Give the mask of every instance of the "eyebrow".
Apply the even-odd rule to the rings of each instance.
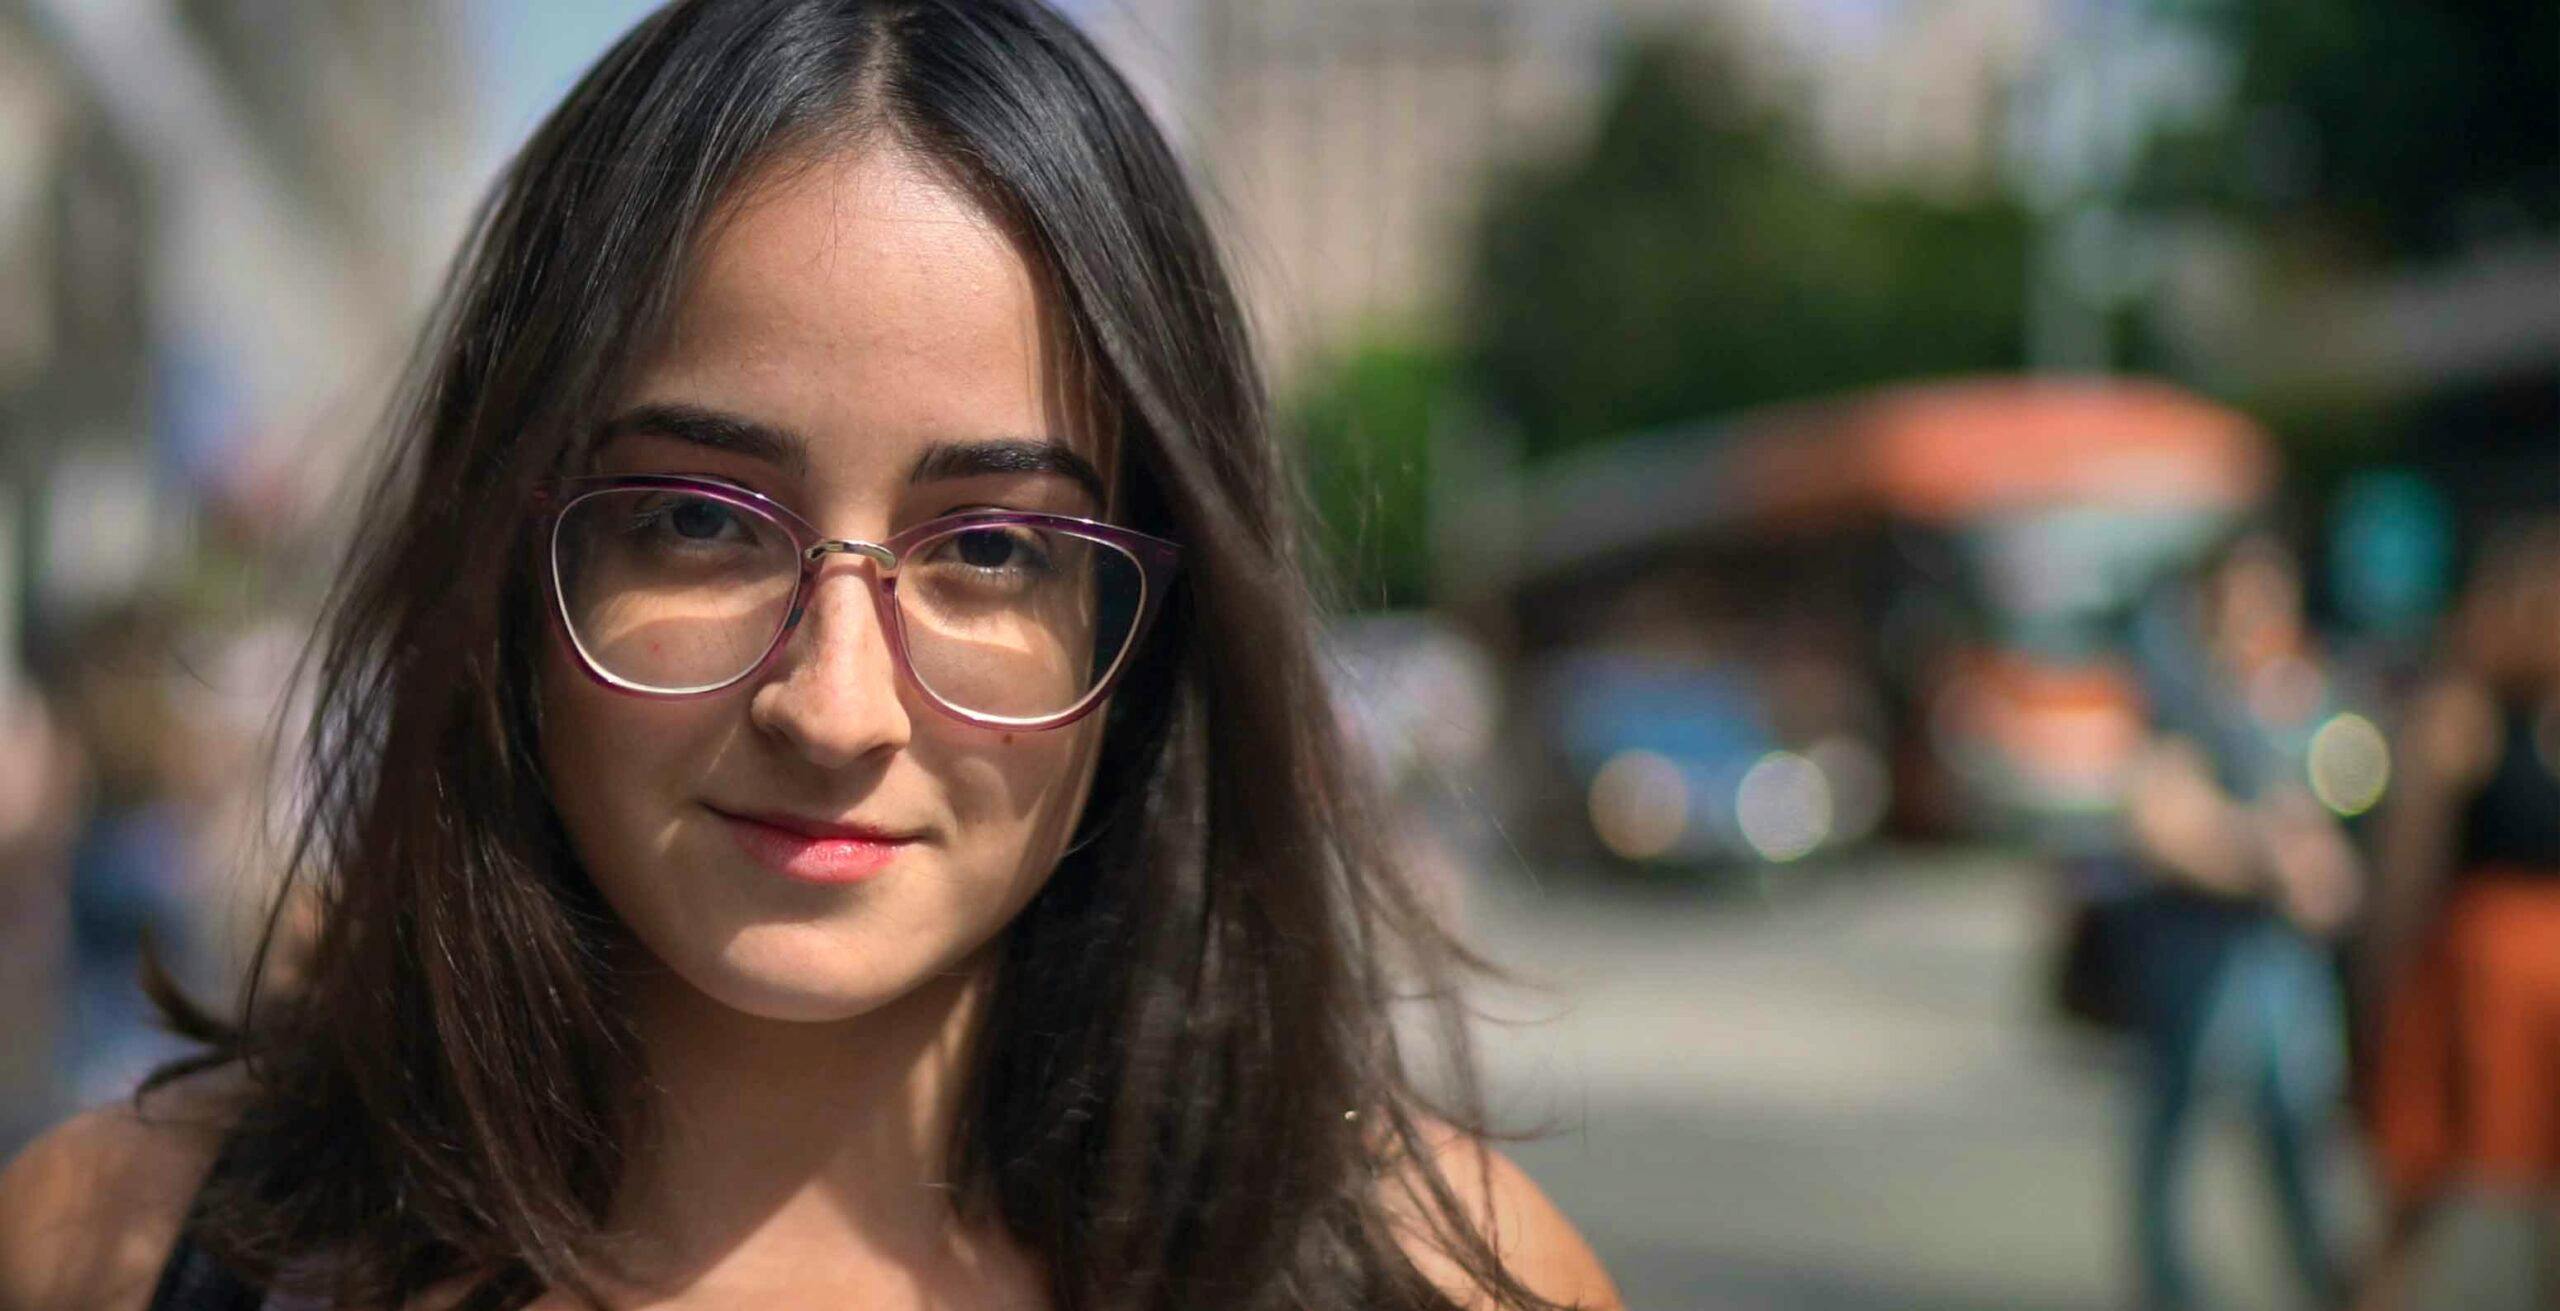
[[[615,439],[635,435],[656,435],[711,449],[731,452],[775,465],[795,477],[805,477],[809,471],[808,443],[793,432],[725,412],[679,403],[655,403],[636,407],[605,422],[597,430],[596,443],[599,447]]]
[[[598,444],[629,435],[654,435],[761,460],[803,479],[810,473],[809,443],[795,432],[734,414],[683,403],[652,403],[626,411],[598,427]],[[1059,442],[1022,438],[996,438],[936,444],[921,453],[909,475],[910,484],[992,475],[1051,475],[1070,479],[1098,504],[1106,500],[1105,483],[1093,462]]]
[[[1094,464],[1064,444],[1048,441],[1008,438],[938,444],[923,452],[910,474],[910,484],[950,479],[1009,474],[1044,474],[1064,477],[1076,483],[1098,505],[1106,500],[1104,482]]]

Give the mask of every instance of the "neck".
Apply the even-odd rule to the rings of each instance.
[[[2244,675],[2252,674],[2281,660],[2300,655],[2304,647],[2297,631],[2283,629],[2268,629],[2226,637],[2215,644],[2217,658],[2226,668]]]
[[[614,1229],[632,1239],[633,1276],[656,1285],[788,1282],[791,1272],[838,1266],[846,1255],[913,1267],[949,1252],[958,1235],[946,1165],[967,1077],[969,1051],[990,985],[990,953],[931,979],[883,1008],[846,1021],[814,1023],[766,1020],[732,1010],[659,969],[636,987],[636,1022],[650,1073],[645,1139],[638,1144],[616,1202]]]

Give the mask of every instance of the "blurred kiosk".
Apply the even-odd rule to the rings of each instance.
[[[1649,658],[1720,671],[1780,744],[1869,739],[1889,765],[1892,827],[1908,835],[2026,832],[2057,848],[2104,827],[2143,732],[2138,686],[2126,649],[2132,612],[2156,579],[2191,559],[2271,493],[2276,464],[2265,434],[2240,414],[2161,382],[2116,378],[1986,377],[1895,387],[1633,436],[1526,471],[1504,499],[1516,509],[1519,537],[1464,608],[1507,637],[1525,688],[1538,688],[1540,672],[1600,651],[1644,650]],[[1515,752],[1528,769],[1593,770],[1588,745],[1557,749],[1574,730],[1534,703],[1518,718],[1549,750]],[[1529,805],[1529,832],[1591,823],[1590,806]],[[1576,793],[1553,776],[1521,780],[1527,799]]]

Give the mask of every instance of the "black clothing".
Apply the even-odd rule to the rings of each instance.
[[[2560,697],[2535,705],[2509,704],[2501,707],[2501,738],[2496,766],[2463,813],[2458,868],[2465,871],[2499,868],[2504,875],[2536,875],[2560,879]]]
[[[147,1311],[259,1311],[267,1304],[262,1292],[221,1266],[194,1243],[191,1232],[182,1232],[160,1277]]]

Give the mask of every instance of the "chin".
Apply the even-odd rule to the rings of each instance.
[[[803,1024],[833,1024],[859,1018],[885,1004],[881,998],[793,986],[789,982],[746,979],[718,980],[717,990],[694,985],[712,1001],[747,1018],[780,1023]]]
[[[704,997],[725,1008],[753,1018],[789,1023],[830,1023],[860,1018],[910,995],[946,970],[886,968],[875,953],[808,925],[760,925],[705,953],[658,953],[673,975]]]

